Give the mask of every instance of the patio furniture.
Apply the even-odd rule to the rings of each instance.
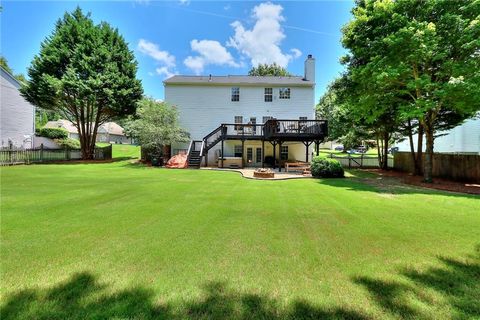
[[[286,162],[285,165],[285,170],[286,172],[297,171],[303,171],[301,172],[309,171],[310,169],[310,164],[306,162]]]

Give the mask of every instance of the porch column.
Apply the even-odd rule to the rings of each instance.
[[[208,149],[205,153],[205,167],[209,166],[208,165]]]
[[[224,152],[224,139],[222,139],[221,142],[221,168],[223,168]]]
[[[264,148],[265,142],[262,138],[262,168],[264,168],[264,157],[265,159]]]
[[[309,160],[309,146],[313,143],[310,141],[304,141],[303,144],[305,145],[306,149],[306,162],[310,161]]]
[[[276,155],[276,142],[274,141],[272,142],[273,148],[273,169],[275,169]]]
[[[320,142],[317,140],[315,143],[316,152],[316,156],[320,155],[319,154],[319,146]]]
[[[280,164],[281,158],[281,151],[282,141],[279,141],[278,143],[280,156],[279,159],[279,172],[281,172],[281,162]]]
[[[242,144],[242,167],[246,166],[245,165],[244,152],[245,154],[244,143],[244,139],[241,140]]]

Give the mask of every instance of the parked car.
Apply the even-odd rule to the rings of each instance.
[[[357,154],[358,153],[366,153],[368,149],[368,147],[366,146],[358,146],[355,149]]]
[[[343,145],[339,145],[335,147],[334,150],[337,151],[344,151],[344,146]]]
[[[392,147],[390,148],[389,148],[388,152],[389,154],[393,154],[399,151],[399,147]]]

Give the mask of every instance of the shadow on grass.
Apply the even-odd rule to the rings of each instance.
[[[449,318],[456,319],[480,319],[480,245],[478,245],[475,253],[464,259],[455,259],[443,257],[437,258],[442,266],[431,267],[423,272],[407,268],[399,272],[408,282],[388,281],[366,277],[355,278],[354,282],[366,288],[376,303],[387,313],[402,318],[411,318],[422,319],[431,318],[425,308],[421,308],[418,302],[422,302],[427,309],[434,304],[426,290],[432,290],[442,297],[451,313]]]
[[[321,179],[318,183],[338,188],[354,191],[364,191],[385,194],[416,194],[437,195],[466,198],[478,199],[479,195],[451,192],[440,190],[424,188],[399,182],[396,178],[364,175],[359,176],[355,176],[338,179],[333,178],[329,179]]]
[[[3,319],[162,319],[332,319],[367,319],[367,317],[357,312],[339,308],[334,308],[326,310],[313,306],[305,301],[297,301],[287,307],[280,307],[280,302],[269,297],[256,294],[245,294],[229,289],[224,283],[216,282],[210,282],[204,288],[204,294],[198,300],[185,302],[177,304],[155,304],[153,290],[139,287],[108,294],[108,288],[101,284],[91,273],[81,273],[74,275],[67,281],[51,288],[40,290],[25,290],[7,297],[0,310]]]

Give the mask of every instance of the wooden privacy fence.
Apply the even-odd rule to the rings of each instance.
[[[338,160],[343,167],[348,168],[379,168],[379,161],[377,156],[371,156],[362,154],[353,156],[349,154],[345,155],[338,155],[330,153],[327,157]],[[393,169],[394,165],[394,159],[390,157],[388,159],[388,167]]]
[[[480,182],[480,155],[453,154],[443,153],[434,153],[433,160],[433,176],[443,178],[459,181],[472,182]],[[401,171],[410,172],[414,172],[414,164],[410,152],[397,152],[394,157],[395,161],[394,169]],[[423,154],[423,162],[425,159],[425,154]]]
[[[50,149],[44,148],[42,144],[40,148],[28,149],[0,149],[0,165],[7,165],[24,164],[48,162],[76,160],[81,160],[81,149]],[[99,147],[95,148],[94,160],[107,160],[112,159],[112,146],[111,145],[104,147]]]

